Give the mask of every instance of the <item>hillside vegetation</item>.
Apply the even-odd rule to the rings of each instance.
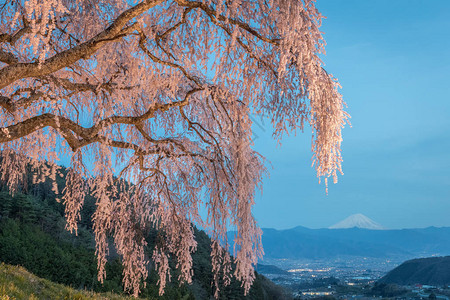
[[[441,286],[450,284],[450,256],[443,257],[436,257],[424,258],[409,260],[392,270],[378,281],[381,283],[393,283],[401,285],[406,285],[419,284]]]
[[[89,290],[100,293],[111,292],[123,294],[121,257],[111,247],[109,261],[106,266],[107,276],[103,285],[97,281],[95,246],[92,230],[91,217],[95,207],[95,199],[90,196],[86,197],[84,206],[81,212],[81,219],[77,237],[65,231],[64,206],[56,200],[56,196],[52,191],[50,181],[35,185],[30,185],[23,189],[12,197],[8,192],[5,186],[0,185],[0,261],[12,265],[19,265],[39,277],[80,290]],[[212,299],[213,294],[210,249],[210,239],[203,231],[195,230],[198,249],[193,255],[193,268],[194,272],[193,283],[189,285],[180,285],[176,280],[167,286],[163,296],[159,298],[157,285],[158,277],[154,269],[150,270],[146,288],[142,289],[141,297],[149,299],[165,299],[169,300],[183,299],[187,300],[202,299]],[[257,273],[257,277],[250,291],[248,296],[244,297],[243,287],[234,279],[229,287],[222,286],[220,292],[220,299],[253,299],[257,300],[284,299],[290,298],[283,289]],[[159,233],[149,227],[146,237],[149,249],[147,253],[151,253],[152,248]],[[63,176],[58,179],[59,191],[63,190],[65,182]],[[31,286],[29,293],[38,293]],[[175,270],[171,278],[178,278],[177,274]],[[47,298],[35,296],[39,299]],[[18,270],[26,272],[23,268]]]

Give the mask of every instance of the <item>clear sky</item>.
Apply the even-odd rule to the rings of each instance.
[[[328,227],[354,213],[362,213],[388,228],[406,228],[436,226],[450,226],[450,0],[317,0],[317,7],[326,18],[322,27],[327,43],[325,61],[327,70],[338,78],[343,88],[341,92],[348,105],[352,126],[344,128],[343,157],[343,168],[345,175],[340,177],[337,185],[330,184],[328,197],[323,184],[319,185],[311,164],[311,130],[286,138],[280,148],[271,138],[270,126],[258,120],[261,126],[255,125],[255,148],[271,161],[272,166],[270,178],[265,178],[263,195],[258,197],[254,212],[260,226],[282,229],[300,225],[312,228]]]

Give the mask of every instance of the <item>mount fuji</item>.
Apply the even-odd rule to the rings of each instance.
[[[385,229],[384,227],[362,214],[358,213],[350,216],[343,220],[337,223],[330,227],[328,228],[331,229],[341,229],[354,228],[354,227],[358,228],[376,230],[381,230]]]

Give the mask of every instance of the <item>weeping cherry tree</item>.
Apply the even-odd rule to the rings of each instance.
[[[212,239],[211,256],[217,297],[219,278],[228,284],[232,275],[240,281],[247,293],[255,277],[253,267],[262,254],[261,233],[252,214],[255,193],[260,187],[265,170],[263,157],[252,149],[252,116],[260,116],[271,121],[274,139],[281,143],[283,135],[300,130],[308,123],[312,131],[313,164],[319,178],[337,180],[337,174],[341,172],[341,130],[348,118],[336,79],[326,72],[319,56],[324,53],[325,43],[319,30],[322,18],[312,0],[5,0],[0,2],[0,175],[12,194],[22,185],[28,168],[35,170],[34,182],[59,176],[58,160],[62,157],[71,157],[66,187],[61,193],[66,210],[67,229],[76,232],[85,195],[91,192],[96,198],[96,210],[93,217],[99,280],[104,280],[109,245],[112,241],[123,262],[124,288],[138,295],[141,283],[147,277],[150,259],[159,273],[160,294],[171,277],[168,259],[173,257],[181,282],[192,282],[192,253],[196,250],[193,223],[207,230]],[[145,229],[153,227],[162,233],[152,253],[146,253]],[[236,232],[234,241],[228,241],[226,232],[231,228]],[[229,244],[234,244],[233,258],[228,253]]]

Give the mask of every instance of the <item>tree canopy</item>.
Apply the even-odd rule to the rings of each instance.
[[[319,178],[337,180],[337,173],[341,172],[341,130],[348,118],[336,79],[326,72],[319,55],[324,52],[325,43],[319,29],[322,17],[311,0],[207,0],[201,1],[179,0],[9,0],[0,2],[0,124],[1,176],[12,192],[24,185],[26,170],[30,165],[35,171],[35,182],[47,177],[55,180],[59,173],[57,163],[60,157],[71,156],[71,164],[62,198],[66,207],[67,229],[76,231],[85,195],[91,192],[96,198],[96,210],[93,216],[99,279],[104,279],[110,236],[123,260],[125,286],[137,295],[141,281],[147,277],[148,256],[144,251],[145,242],[142,232],[151,225],[161,231],[152,258],[159,273],[160,293],[170,278],[169,255],[175,258],[181,281],[192,282],[192,253],[196,248],[192,222],[209,231],[213,241],[211,254],[216,283],[233,275],[248,289],[254,279],[253,265],[262,254],[261,233],[252,215],[255,191],[260,187],[265,170],[263,157],[252,149],[252,114],[267,118],[272,122],[274,138],[280,142],[284,134],[303,129],[305,122],[311,125],[313,161]],[[226,249],[228,227],[236,230],[233,262]],[[234,274],[230,274],[230,263],[236,264]],[[202,206],[208,213],[203,217]]]

